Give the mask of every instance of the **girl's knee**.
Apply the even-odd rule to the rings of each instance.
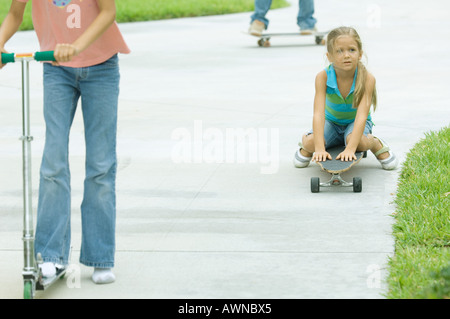
[[[367,137],[365,136],[364,135],[361,139],[360,143],[357,148],[358,151],[366,151],[370,149],[371,147],[371,143]]]
[[[366,151],[370,149],[372,144],[371,139],[367,136],[363,135],[357,147],[357,151]],[[346,142],[348,144],[350,140],[351,136],[351,134],[350,133],[347,137]]]
[[[312,134],[313,133],[305,133],[302,137],[302,142],[305,142],[309,140],[310,138],[311,140]]]
[[[306,133],[302,138],[302,148],[306,151],[310,153],[313,153],[314,151],[314,138],[312,133]]]

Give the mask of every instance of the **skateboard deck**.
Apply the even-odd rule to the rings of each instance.
[[[315,37],[315,43],[318,45],[324,45],[325,43],[324,37],[326,36],[328,32],[313,32],[309,34],[302,34],[299,32],[291,32],[287,33],[264,33],[260,35],[256,35],[250,34],[252,36],[259,38],[258,42],[257,42],[260,47],[268,47],[270,46],[270,42],[269,40],[273,37],[279,37],[300,36],[311,36]]]
[[[333,160],[327,160],[323,162],[316,162],[322,170],[331,174],[331,179],[327,182],[321,184],[319,177],[311,177],[311,192],[316,193],[320,191],[320,187],[339,186],[343,186],[352,187],[354,192],[361,192],[362,188],[362,179],[359,177],[354,177],[352,182],[347,182],[343,180],[340,174],[349,170],[355,165],[364,157],[366,157],[366,152],[355,152],[356,160],[350,161],[346,161],[336,160],[336,158],[345,148],[345,146],[332,147],[334,148],[327,149],[327,151],[331,156]]]
[[[337,146],[339,147],[334,147],[327,150],[327,151],[331,156],[333,160],[329,160],[322,162],[316,162],[324,171],[331,173],[340,173],[344,172],[348,170],[359,162],[363,156],[363,152],[356,152],[355,155],[357,159],[352,161],[346,161],[336,160],[336,158],[340,153],[344,151],[345,146]]]

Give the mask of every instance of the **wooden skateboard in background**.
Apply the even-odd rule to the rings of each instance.
[[[318,45],[324,45],[325,43],[325,39],[324,39],[328,32],[314,32],[307,34],[303,34],[300,32],[292,32],[288,33],[266,33],[261,35],[257,35],[249,34],[260,39],[257,42],[260,47],[270,47],[270,39],[273,37],[280,37],[301,36],[303,37],[308,36],[313,36],[315,39],[315,43]]]

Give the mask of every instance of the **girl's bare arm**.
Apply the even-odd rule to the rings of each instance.
[[[2,24],[0,28],[0,52],[7,53],[4,47],[8,40],[16,33],[20,26],[23,20],[23,15],[26,7],[26,3],[20,2],[14,0],[11,4],[9,11]],[[1,56],[0,59],[0,68],[3,66],[1,62]]]
[[[353,131],[350,136],[348,143],[344,151],[337,156],[336,159],[340,159],[344,161],[350,161],[356,159],[355,153],[360,142],[365,128],[365,126],[372,102],[372,96],[375,86],[375,78],[368,72],[366,83],[366,88],[364,96],[361,102],[358,106]]]
[[[316,77],[315,86],[314,111],[313,120],[313,125],[314,143],[315,151],[312,160],[315,161],[324,161],[328,159],[332,159],[330,154],[326,152],[325,145],[324,134],[325,116],[326,88],[327,76],[325,71],[321,71]]]

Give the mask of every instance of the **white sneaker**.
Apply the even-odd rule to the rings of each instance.
[[[393,170],[397,168],[398,164],[398,159],[392,151],[390,151],[390,156],[386,159],[382,160],[378,160],[381,164],[383,169],[388,170]]]
[[[304,156],[300,153],[300,149],[295,152],[295,153],[293,161],[295,167],[299,168],[303,168],[308,166],[312,158],[313,157],[308,157]]]
[[[51,262],[45,262],[39,265],[40,270],[41,268],[41,273],[44,278],[50,278],[56,276],[57,272],[60,270],[65,268],[65,266],[63,265]]]
[[[378,139],[382,145],[382,148],[375,153],[374,155],[377,157],[381,154],[387,152],[389,153],[389,157],[381,160],[377,158],[380,163],[383,169],[388,170],[394,170],[398,165],[398,159],[392,151],[391,151],[389,146],[383,140],[379,138],[374,136],[374,138]]]
[[[50,262],[46,262],[40,265],[39,265],[43,277],[48,278],[52,277],[56,275],[56,268],[55,263]]]

